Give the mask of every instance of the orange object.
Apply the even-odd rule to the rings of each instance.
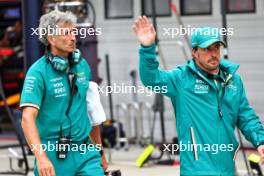
[[[16,104],[20,101],[20,93],[18,93],[10,96],[6,99],[8,106],[10,106]],[[4,100],[0,101],[0,106],[4,106],[4,101],[2,101]]]

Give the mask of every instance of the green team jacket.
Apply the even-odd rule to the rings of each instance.
[[[226,74],[223,89],[224,93],[220,98],[218,95],[218,90],[216,85],[197,69],[193,60],[189,60],[185,65],[179,66],[172,70],[166,71],[158,68],[159,63],[156,57],[156,46],[152,45],[147,47],[140,45],[139,54],[140,59],[139,63],[140,77],[144,85],[150,87],[162,87],[166,86],[167,91],[162,93],[171,99],[176,115],[176,124],[179,142],[178,148],[180,149],[180,169],[181,175],[235,175],[235,165],[234,161],[236,153],[239,147],[235,134],[236,125],[242,132],[246,139],[252,143],[256,147],[260,145],[264,140],[264,129],[259,119],[250,105],[247,99],[241,78],[236,72],[239,66],[226,60],[222,59],[220,63],[221,70]]]

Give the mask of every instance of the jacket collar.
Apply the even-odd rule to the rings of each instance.
[[[227,75],[225,80],[225,84],[226,83],[231,79],[238,69],[239,67],[239,65],[234,63],[230,61],[225,59],[221,59],[220,62],[220,67],[221,71],[222,71]],[[206,81],[209,82],[207,78],[201,73],[199,69],[198,70],[194,61],[194,59],[192,59],[187,61],[187,67],[192,71],[201,77]]]

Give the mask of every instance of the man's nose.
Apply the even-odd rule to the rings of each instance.
[[[218,51],[217,50],[213,50],[210,52],[212,57],[217,57],[218,53]]]
[[[70,35],[70,40],[75,41],[76,41],[76,35]]]

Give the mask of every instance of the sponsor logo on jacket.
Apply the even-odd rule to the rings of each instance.
[[[210,92],[209,91],[209,85],[204,82],[203,80],[197,79],[196,80],[194,87],[194,93],[198,94],[202,94]]]

